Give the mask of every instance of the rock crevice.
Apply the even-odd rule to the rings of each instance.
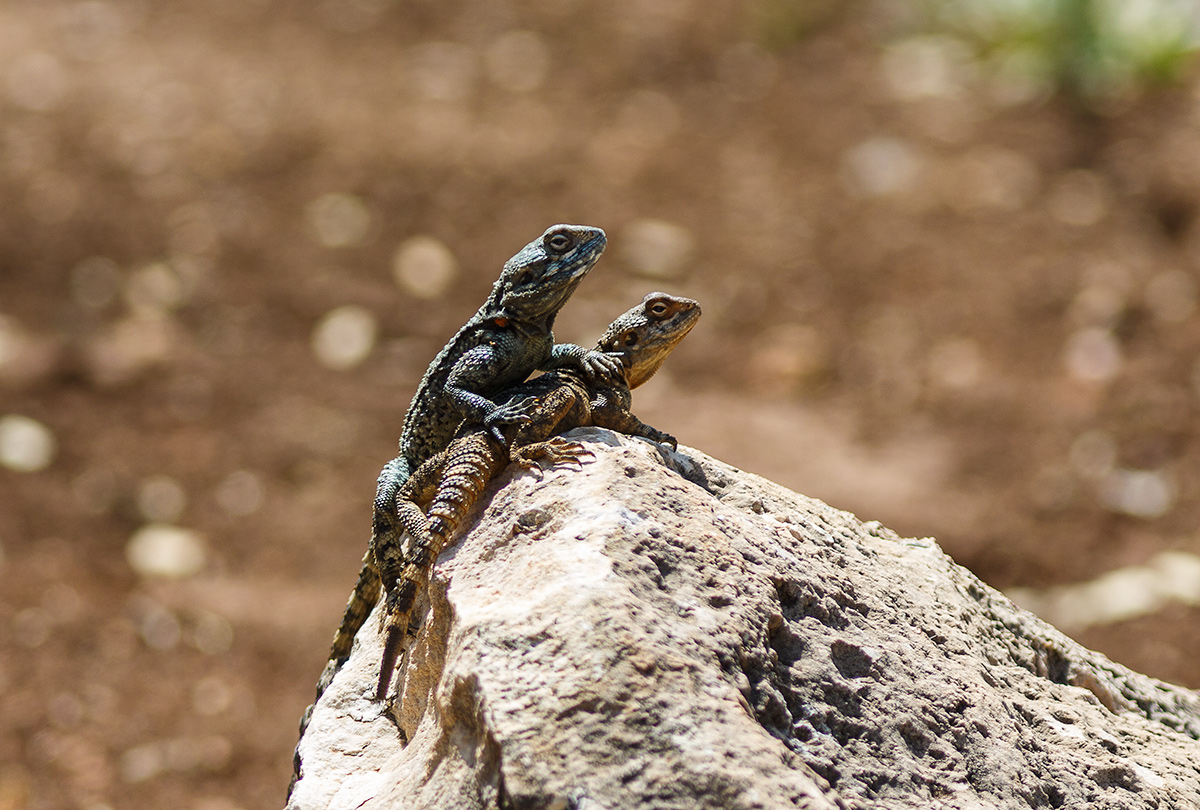
[[[1200,808],[1200,694],[1138,675],[1075,643],[957,566],[930,539],[909,539],[685,448],[674,454],[647,442],[588,427],[569,433],[597,455],[582,471],[505,472],[467,523],[465,535],[440,559],[424,611],[425,623],[401,669],[398,700],[387,706],[369,700],[381,651],[377,616],[366,622],[348,662],[318,703],[300,749],[304,772],[289,802],[290,810],[357,808],[1054,808]]]

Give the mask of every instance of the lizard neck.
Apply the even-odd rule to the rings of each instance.
[[[476,314],[476,322],[481,323],[487,323],[500,328],[511,328],[525,337],[543,337],[551,334],[557,312],[550,313],[540,318],[532,319],[514,314],[504,307],[501,302],[503,296],[497,289],[493,293]]]

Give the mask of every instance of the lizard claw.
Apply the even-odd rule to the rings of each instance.
[[[490,412],[484,419],[484,425],[492,436],[501,444],[506,444],[507,442],[503,429],[505,425],[523,424],[531,421],[531,413],[537,404],[537,399],[533,397],[525,397],[520,400],[497,407]]]
[[[603,378],[616,379],[621,375],[623,367],[618,355],[594,350],[589,350],[580,361],[585,372],[594,378]]]
[[[584,448],[582,444],[559,437],[555,437],[546,441],[520,447],[512,452],[511,461],[529,470],[536,470],[540,478],[546,468],[562,464],[573,464],[578,469],[583,469],[583,459],[595,459],[594,453]]]

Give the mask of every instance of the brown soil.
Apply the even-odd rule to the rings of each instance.
[[[1200,116],[1189,88],[1148,95],[1098,116],[1053,99],[1004,107],[979,80],[917,99],[889,87],[878,45],[882,22],[861,5],[769,55],[747,46],[749,12],[738,3],[465,0],[461,2],[47,2],[0,8],[0,199],[0,413],[33,417],[54,432],[58,454],[42,472],[0,471],[0,808],[241,808],[281,806],[292,744],[367,539],[375,473],[393,453],[407,402],[428,360],[483,299],[503,260],[552,222],[575,221],[606,227],[611,248],[560,318],[558,338],[589,343],[610,318],[656,287],[698,298],[706,315],[663,373],[638,396],[640,414],[690,445],[909,534],[935,535],[953,557],[999,588],[1079,582],[1170,548],[1200,553],[1200,443],[1195,442],[1200,317],[1189,308],[1200,257]],[[1137,669],[1197,688],[1196,609],[1176,606],[1150,617],[1080,633],[1080,640]],[[155,515],[202,534],[208,554],[202,572],[179,581],[139,578],[125,557],[130,536]],[[365,307],[380,324],[375,351],[348,371],[323,367],[310,346],[314,327],[340,305]],[[461,268],[446,294],[424,301],[392,279],[396,248],[419,234],[441,240]],[[1130,516],[1105,505],[1095,477],[1103,466],[1159,473],[1171,500],[1156,516]],[[670,223],[692,242],[672,276],[648,279],[636,249],[645,219]]]

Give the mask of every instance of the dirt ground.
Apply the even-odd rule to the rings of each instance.
[[[896,22],[871,3],[815,18],[806,34],[769,51],[757,46],[755,3],[427,0],[281,3],[276,0],[8,2],[0,9],[0,417],[10,416],[15,454],[0,471],[0,809],[271,808],[282,805],[296,732],[366,544],[376,472],[394,453],[405,407],[429,359],[484,299],[504,260],[553,222],[581,222],[606,228],[611,246],[559,319],[558,339],[590,343],[610,319],[655,288],[694,297],[705,307],[702,322],[635,402],[639,415],[684,443],[911,535],[935,535],[948,553],[999,589],[1078,583],[1170,550],[1200,554],[1199,315],[1200,94],[1191,86],[1125,99],[1098,114],[992,83],[933,40],[888,46]],[[1148,674],[1200,688],[1198,609],[1177,601],[1152,614],[1080,630],[1080,641]]]

